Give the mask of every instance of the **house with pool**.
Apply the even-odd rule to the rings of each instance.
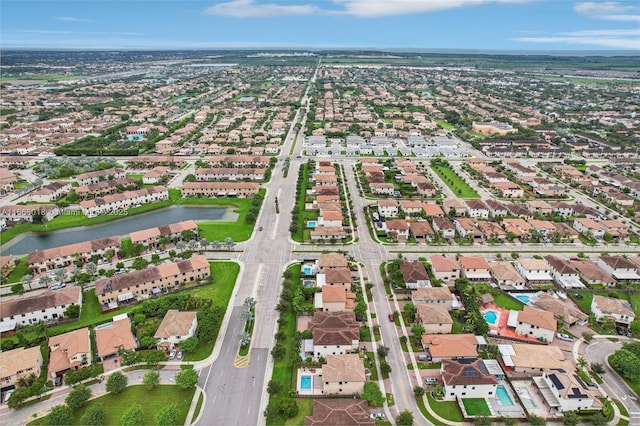
[[[326,363],[319,368],[315,368],[303,367],[298,369],[297,380],[297,391],[299,395],[342,395],[349,396],[360,395],[363,391],[367,376],[363,361],[358,354],[343,354],[339,355],[328,355],[326,359]]]
[[[479,358],[473,359],[443,360],[441,368],[442,376],[444,387],[444,400],[453,400],[465,398],[495,398],[498,384],[498,379],[494,373],[493,375],[485,365],[483,359]],[[502,375],[502,369],[498,371]]]

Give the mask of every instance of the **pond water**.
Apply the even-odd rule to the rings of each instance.
[[[186,220],[207,221],[233,221],[237,220],[237,214],[230,209],[223,207],[182,206],[173,206],[150,212],[123,218],[97,225],[45,232],[21,234],[2,247],[2,255],[23,255],[38,250],[118,235],[125,235],[131,232],[170,224]]]

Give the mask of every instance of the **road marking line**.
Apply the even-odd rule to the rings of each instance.
[[[236,356],[234,362],[234,367],[239,369],[244,368],[245,368],[249,365],[250,361],[250,356],[248,355],[246,356]]]

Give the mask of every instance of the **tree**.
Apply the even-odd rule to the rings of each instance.
[[[175,375],[175,379],[176,385],[182,389],[188,389],[193,387],[197,384],[198,380],[198,373],[193,369],[189,369],[187,370],[183,370],[179,372]]]
[[[609,358],[609,363],[618,373],[632,381],[636,381],[640,380],[640,359],[632,352],[623,348],[613,353]]]
[[[44,274],[42,275],[41,275],[38,281],[39,285],[44,287],[48,287],[48,286],[52,281],[51,277],[49,275],[45,274]]]
[[[295,399],[291,398],[282,398],[278,403],[278,411],[283,417],[288,418],[295,417],[298,413],[298,407]]]
[[[587,360],[583,357],[578,357],[577,362],[578,365],[580,369],[585,369],[585,368],[588,364]]]
[[[422,326],[417,324],[412,326],[411,331],[413,335],[416,339],[420,339],[421,337],[425,332],[425,328]]]
[[[377,383],[375,382],[369,381],[365,383],[363,392],[361,397],[368,402],[370,406],[377,407],[383,406],[385,399]]]
[[[421,386],[418,386],[414,387],[414,394],[417,398],[421,398],[425,393],[425,389]]]
[[[97,267],[95,263],[93,262],[88,262],[85,266],[85,272],[92,276],[96,274],[97,270]]]
[[[396,424],[399,426],[409,426],[413,425],[413,415],[410,411],[406,410],[405,410],[401,412],[400,412],[398,416],[396,418]]]
[[[177,425],[177,421],[179,416],[179,410],[175,404],[170,404],[162,407],[160,411],[154,417],[156,425],[161,426],[170,426]]]
[[[592,340],[594,336],[594,333],[588,331],[584,331],[583,333],[582,331],[582,338],[586,341],[584,342],[590,343]]]
[[[493,421],[490,417],[484,416],[480,416],[475,418],[473,424],[479,426],[487,426],[492,424],[494,422]]]
[[[144,425],[144,413],[142,407],[139,403],[135,403],[125,411],[122,416],[120,422],[122,426],[135,426]]]
[[[87,386],[83,385],[78,385],[72,389],[70,393],[66,396],[65,402],[70,409],[74,410],[79,409],[85,405],[91,396],[91,390]]]
[[[381,361],[380,364],[380,368],[381,372],[383,375],[387,375],[391,373],[392,369],[389,363],[385,361]]]
[[[210,244],[209,240],[206,238],[201,238],[200,241],[200,246],[204,248],[206,250],[207,248]]]
[[[147,267],[149,263],[147,260],[141,257],[136,257],[133,261],[131,265],[131,267],[137,270],[141,270]]]
[[[573,426],[577,425],[581,423],[581,419],[579,415],[574,411],[566,411],[563,413],[563,417],[562,421],[563,425],[572,426]]]
[[[33,279],[33,275],[29,274],[26,274],[21,278],[20,283],[24,285],[27,285],[31,283]]]
[[[594,362],[590,364],[591,371],[596,374],[603,374],[606,372],[604,368],[602,363]]]
[[[127,386],[128,382],[128,378],[119,372],[115,372],[108,377],[106,385],[106,391],[111,393],[118,394],[122,392]]]
[[[230,237],[226,237],[223,242],[223,245],[226,250],[230,251],[234,248],[235,244],[232,238]]]
[[[281,383],[275,380],[270,380],[267,386],[267,391],[270,395],[274,395],[279,393],[282,388],[282,387]]]
[[[199,343],[199,339],[196,337],[190,337],[180,342],[180,349],[184,351],[185,352],[193,352],[196,350]]]
[[[65,404],[61,404],[53,407],[47,417],[47,425],[58,425],[62,426],[71,424],[73,420],[73,413],[70,407]]]
[[[143,380],[143,384],[146,390],[150,391],[155,389],[159,384],[159,373],[154,371],[149,371],[144,375]]]
[[[64,312],[64,317],[67,318],[72,318],[70,319],[78,318],[80,315],[80,305],[74,304],[72,304],[68,306]]]
[[[8,408],[14,409],[22,405],[25,400],[31,396],[31,393],[28,387],[18,387],[10,396],[7,402]]]
[[[534,415],[530,415],[527,417],[527,421],[532,425],[534,425],[541,426],[546,424],[546,420],[544,418]]]
[[[389,351],[389,348],[386,346],[382,345],[378,347],[377,352],[379,357],[384,358],[388,355]]]
[[[98,404],[94,404],[86,408],[85,414],[84,414],[81,419],[82,424],[89,426],[101,426],[106,424],[107,417],[106,412],[102,405]]]
[[[153,253],[151,257],[151,262],[156,265],[160,263],[160,255],[156,253]]]
[[[415,305],[412,303],[406,303],[403,310],[405,314],[405,315],[410,322],[413,322],[415,318],[415,314],[416,310]]]
[[[15,294],[20,294],[24,293],[24,287],[22,283],[16,283],[11,286],[11,292]]]
[[[66,280],[67,274],[67,273],[66,269],[62,268],[57,268],[54,272],[54,276],[57,281],[62,283],[63,282]]]
[[[212,247],[212,250],[217,251],[219,251],[221,249],[222,245],[219,241],[215,240],[211,243]]]

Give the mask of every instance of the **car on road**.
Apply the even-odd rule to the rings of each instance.
[[[263,228],[261,225],[258,229],[258,231],[262,231],[263,229]]]
[[[393,314],[389,314],[388,317],[391,322],[394,322],[395,320],[395,318]]]
[[[177,355],[177,351],[174,349],[172,350],[171,351],[169,355],[169,359],[171,360],[175,359],[176,355]]]
[[[562,333],[557,333],[557,338],[561,340],[568,341],[570,342],[573,341],[573,337],[570,336],[566,334]]]

